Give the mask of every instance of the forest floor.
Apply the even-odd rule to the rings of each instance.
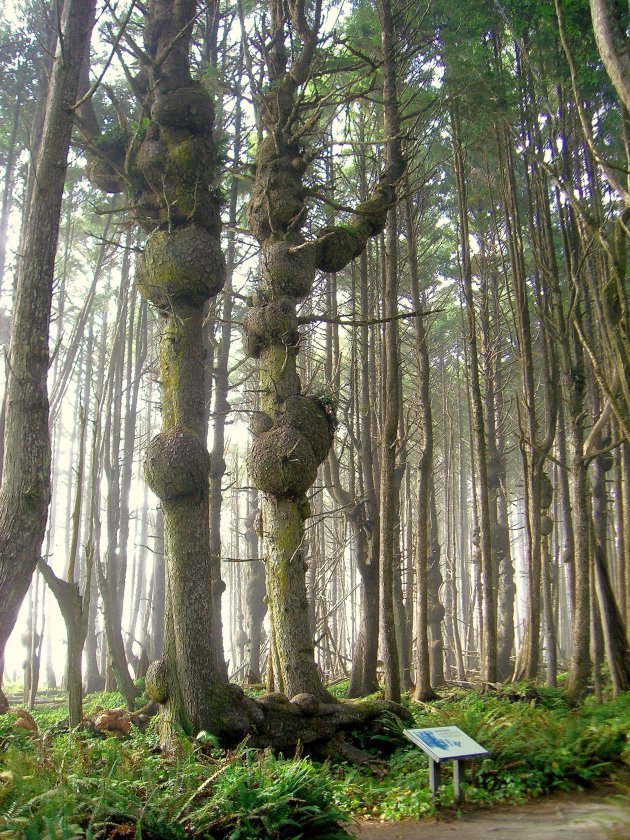
[[[448,810],[440,821],[361,822],[353,831],[359,840],[516,840],[561,840],[565,838],[573,840],[630,840],[630,797],[603,791],[597,795],[572,793],[553,796],[516,807],[501,807],[475,812],[465,811],[459,815]]]

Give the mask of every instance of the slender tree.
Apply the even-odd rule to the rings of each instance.
[[[81,66],[91,35],[96,3],[83,0],[68,0],[64,4],[60,24],[61,41],[55,57],[46,104],[43,132],[35,166],[36,176],[21,248],[22,254],[16,287],[9,353],[3,480],[0,496],[0,600],[3,606],[0,616],[0,676],[3,670],[4,649],[31,579],[42,545],[50,495],[50,444],[48,422],[47,376],[49,363],[48,340],[55,260],[62,197]],[[0,691],[0,706],[6,704]]]

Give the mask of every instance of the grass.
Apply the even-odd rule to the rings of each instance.
[[[389,756],[385,776],[343,764],[322,765],[307,758],[286,759],[243,747],[227,753],[206,743],[183,739],[176,757],[160,755],[153,733],[133,731],[129,736],[97,736],[84,731],[62,732],[59,723],[65,715],[64,707],[47,707],[34,713],[42,735],[36,739],[15,728],[13,715],[0,716],[0,840],[47,838],[131,838],[148,840],[192,837],[240,840],[247,838],[345,838],[344,822],[360,817],[394,820],[430,816],[436,808],[428,789],[428,761],[422,752],[404,739],[398,719],[389,716],[375,734],[356,733],[365,749]],[[486,806],[502,802],[519,802],[555,790],[586,786],[630,763],[630,694],[599,706],[589,700],[576,709],[568,709],[561,692],[530,686],[513,687],[483,697],[473,692],[451,691],[432,704],[410,705],[416,726],[457,725],[490,751],[489,758],[465,763],[466,800]],[[97,694],[87,700],[86,711],[123,706],[121,695]],[[440,792],[440,805],[453,805],[453,791],[447,770]]]

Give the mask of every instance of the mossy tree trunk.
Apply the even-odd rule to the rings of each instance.
[[[301,179],[306,167],[295,131],[296,93],[308,78],[317,39],[318,20],[311,30],[305,23],[303,6],[290,3],[292,22],[305,48],[288,73],[282,33],[285,7],[274,3],[270,59],[275,90],[265,109],[268,131],[278,130],[260,143],[251,228],[263,245],[263,280],[244,325],[248,354],[261,359],[261,405],[259,435],[250,455],[250,473],[264,493],[261,521],[265,539],[278,678],[285,692],[300,695],[290,705],[285,697],[249,701],[238,687],[228,685],[221,666],[211,591],[212,561],[209,538],[208,495],[210,460],[205,443],[203,305],[222,288],[225,270],[220,244],[219,201],[213,183],[215,168],[212,104],[206,92],[191,79],[188,55],[196,9],[196,0],[154,0],[148,6],[144,45],[151,62],[142,92],[148,103],[146,130],[126,141],[123,169],[115,163],[119,150],[92,143],[91,178],[110,190],[119,191],[125,177],[134,191],[136,219],[150,236],[137,266],[138,289],[157,309],[161,318],[159,351],[163,429],[149,444],[145,465],[146,481],[159,498],[163,515],[166,573],[166,604],[164,656],[150,666],[146,677],[147,695],[163,707],[161,741],[168,746],[175,723],[190,731],[207,729],[230,742],[258,727],[256,743],[283,745],[330,739],[338,729],[379,714],[379,704],[331,711],[319,704],[328,697],[318,677],[308,625],[302,545],[309,508],[305,496],[331,443],[333,423],[327,404],[302,395],[296,367],[298,344],[296,301],[308,293],[317,267],[330,272],[346,264],[384,224],[384,215],[393,202],[393,184],[400,173],[388,170],[351,228],[333,228],[306,244],[298,228],[305,215]]]
[[[262,534],[267,576],[267,591],[275,645],[279,688],[289,695],[306,692],[322,699],[326,697],[314,660],[305,583],[304,524],[310,513],[307,493],[331,445],[334,424],[329,405],[303,394],[296,364],[299,342],[296,303],[309,294],[316,270],[337,272],[362,252],[369,237],[383,230],[386,212],[394,201],[393,185],[402,172],[398,168],[385,171],[372,198],[358,208],[349,225],[326,227],[315,240],[305,241],[302,231],[307,215],[303,177],[310,161],[304,145],[312,128],[312,112],[305,87],[310,78],[317,49],[321,10],[319,3],[312,9],[302,0],[286,4],[270,0],[269,39],[263,46],[268,71],[267,88],[258,90],[262,137],[258,145],[253,196],[249,211],[250,228],[262,249],[262,277],[244,324],[245,350],[260,363],[261,412],[255,417],[255,439],[248,458],[249,477],[262,494]],[[292,61],[287,45],[291,35]]]
[[[166,628],[163,659],[152,664],[147,675],[148,692],[164,706],[166,727],[175,722],[193,730],[209,729],[218,734],[244,728],[237,709],[226,698],[227,686],[220,663],[220,642],[213,634],[208,508],[208,485],[210,461],[206,446],[207,427],[204,409],[204,367],[203,322],[204,306],[223,286],[225,268],[220,243],[219,203],[214,187],[216,154],[212,134],[214,114],[210,97],[190,76],[189,50],[197,7],[195,0],[154,0],[149,6],[144,38],[148,57],[150,120],[144,136],[134,136],[126,154],[126,171],[136,194],[138,221],[150,234],[137,267],[137,283],[142,294],[158,309],[161,322],[159,346],[163,430],[150,442],[145,463],[146,481],[159,498],[163,514],[166,573]]]

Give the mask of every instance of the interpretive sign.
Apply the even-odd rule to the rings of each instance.
[[[464,759],[488,755],[488,751],[457,727],[453,726],[445,727],[403,730],[406,737],[422,749],[434,760],[438,762],[457,759]]]
[[[488,751],[457,727],[453,726],[433,728],[404,730],[405,736],[427,754],[429,758],[430,785],[433,796],[436,797],[439,784],[439,766],[441,762],[452,760],[455,798],[457,802],[462,802],[461,783],[461,770],[460,761],[488,755]]]

